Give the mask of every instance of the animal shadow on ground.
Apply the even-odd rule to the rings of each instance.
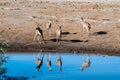
[[[56,42],[57,42],[57,39],[51,39],[51,41]],[[63,41],[69,42],[69,40],[60,40]]]
[[[62,35],[74,34],[78,34],[76,33],[74,33],[66,32],[62,32]]]
[[[104,35],[108,33],[105,31],[100,31],[95,33],[95,34],[100,35]]]
[[[70,41],[75,43],[78,42],[88,42],[88,40],[70,40]]]
[[[62,40],[64,39],[60,40],[62,41],[71,42],[69,41],[76,42],[81,42],[81,40]],[[78,33],[76,33],[64,32],[62,32],[62,35],[64,35],[74,34],[74,35]],[[50,39],[51,41],[56,42],[57,42],[57,39],[53,38],[55,39]],[[64,37],[66,36],[62,36]]]
[[[73,43],[82,42],[88,42],[88,40],[62,40],[60,41],[69,42],[75,42]],[[58,40],[56,39],[51,39],[51,41],[56,42]]]
[[[56,39],[51,39],[51,41],[56,42],[58,40]]]

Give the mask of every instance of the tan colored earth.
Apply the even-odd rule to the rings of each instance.
[[[36,51],[40,51],[41,48],[45,51],[54,51],[59,50],[57,51],[61,52],[82,53],[80,52],[89,53],[96,53],[114,55],[120,55],[120,4],[107,4],[93,3],[73,2],[70,3],[66,2],[30,2],[26,0],[20,0],[11,2],[11,0],[1,0],[0,3],[0,33],[1,31],[3,37],[8,41],[10,45],[8,49],[8,51],[19,52],[23,51],[27,52],[27,51],[31,52]],[[41,28],[43,31],[44,36],[45,40],[45,44],[41,43],[37,40],[33,40],[35,33],[35,31],[37,24],[38,23],[42,24]],[[54,41],[56,38],[55,32],[58,26],[58,25],[62,25],[62,39],[61,44],[56,44],[58,43]],[[87,33],[86,29],[84,29],[80,21],[81,16],[82,17],[83,17],[85,21],[90,23],[91,27],[91,30],[89,34]],[[52,21],[52,26],[51,31],[49,36],[47,31],[46,28],[47,21],[51,19]]]

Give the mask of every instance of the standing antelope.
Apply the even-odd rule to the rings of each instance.
[[[61,41],[62,31],[61,26],[62,28],[62,25],[57,27],[59,28],[56,30],[56,41],[59,42]]]
[[[34,38],[35,41],[36,37],[39,42],[39,39],[41,44],[40,36],[44,42],[43,30],[39,27],[39,23],[36,28],[36,32]],[[40,24],[40,26],[41,26],[41,25]]]
[[[52,71],[51,62],[51,60],[48,54],[46,65],[47,64],[49,72],[50,71]]]
[[[81,71],[83,71],[85,68],[90,67],[91,62],[90,61],[90,54],[87,59],[83,62],[81,67]]]
[[[53,21],[49,20],[46,26],[47,32],[48,30],[48,35],[50,35],[50,30],[51,28],[52,22]]]
[[[91,27],[90,23],[86,22],[83,18],[82,16],[80,20],[81,21],[83,28],[85,28],[89,34]]]

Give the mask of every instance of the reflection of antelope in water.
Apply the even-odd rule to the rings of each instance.
[[[59,71],[62,71],[62,60],[60,56],[58,55],[57,54],[56,65],[59,66]]]
[[[86,68],[90,67],[91,64],[90,59],[90,55],[88,55],[88,58],[82,63],[81,70],[82,71]]]
[[[46,63],[48,67],[48,70],[51,71],[52,71],[51,63],[51,59],[49,54],[48,52],[47,58],[47,62]]]
[[[36,61],[37,66],[36,67],[37,71],[38,69],[38,72],[43,64],[43,61],[44,55],[40,54],[37,56],[39,56]],[[42,49],[41,52],[42,54]]]

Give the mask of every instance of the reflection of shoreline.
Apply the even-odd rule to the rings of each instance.
[[[103,48],[99,46],[99,47],[94,45],[93,47],[91,46],[81,46],[77,47],[79,46],[73,46],[75,47],[67,45],[66,45],[63,45],[59,46],[59,49],[60,53],[71,53],[71,54],[75,52],[78,53],[82,53],[83,50],[85,54],[86,53],[93,54],[98,54],[98,53],[102,55],[107,55],[120,56],[119,51],[120,53],[120,50],[118,49],[107,48]],[[35,52],[39,52],[40,50],[38,49],[44,49],[43,52],[56,52],[56,50],[55,50],[57,45],[56,44],[52,44],[46,45],[47,44],[42,45],[44,44],[38,45],[40,44],[35,44],[25,47],[20,47],[24,45],[25,44],[19,44],[21,45],[15,44],[11,44],[9,48],[8,47],[8,52],[29,52],[30,53]]]

